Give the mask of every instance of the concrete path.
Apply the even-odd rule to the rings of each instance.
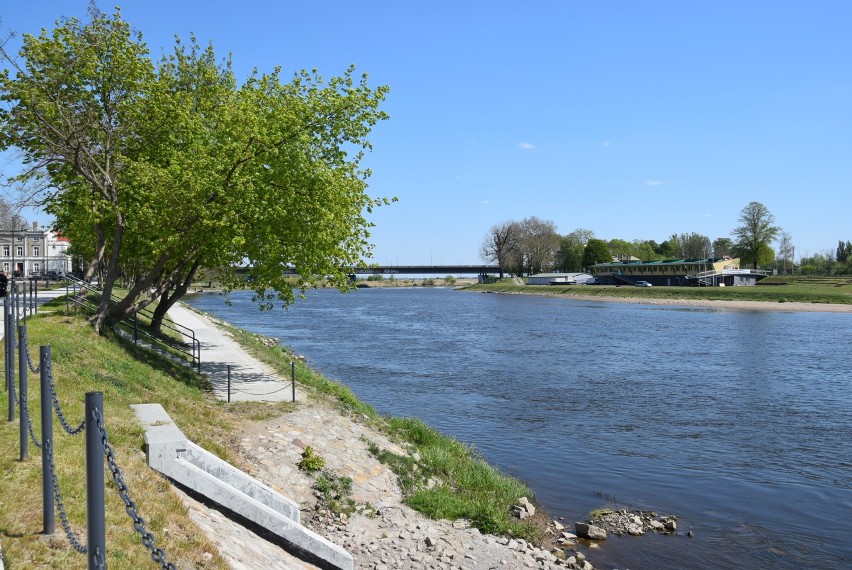
[[[224,330],[216,326],[212,319],[193,311],[179,303],[169,310],[168,316],[175,322],[193,330],[201,346],[201,370],[211,381],[215,395],[220,399],[228,400],[228,366],[231,366],[231,401],[264,401],[268,402],[293,401],[293,392],[291,383],[282,381],[271,368],[250,355]],[[296,400],[301,399],[297,389]]]

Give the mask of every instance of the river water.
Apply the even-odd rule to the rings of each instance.
[[[589,555],[597,568],[667,569],[684,568],[852,568],[852,388],[849,341],[852,336],[852,314],[798,313],[616,303],[532,296],[464,293],[448,289],[388,288],[341,294],[334,290],[316,290],[288,309],[259,312],[251,303],[251,293],[232,293],[230,306],[216,293],[191,296],[188,303],[246,329],[276,338],[307,357],[310,365],[351,388],[361,400],[390,415],[417,417],[443,432],[471,444],[493,464],[528,483],[550,516],[563,518],[569,527],[593,509],[610,506],[648,509],[679,516],[677,536],[613,537]]]

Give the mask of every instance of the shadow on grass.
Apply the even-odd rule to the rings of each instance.
[[[190,387],[205,391],[212,391],[213,387],[207,377],[198,373],[192,368],[186,365],[175,362],[152,350],[136,344],[109,329],[108,338],[126,350],[134,359],[147,365],[154,369],[172,377],[176,380]]]

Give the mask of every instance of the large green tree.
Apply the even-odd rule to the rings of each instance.
[[[599,239],[590,239],[585,246],[583,256],[583,267],[588,268],[598,263],[612,262],[612,255],[609,249],[606,241]]]
[[[561,240],[560,247],[557,253],[557,261],[558,265],[563,271],[570,272],[580,272],[584,269],[582,260],[584,248],[589,240],[594,238],[594,233],[590,230],[579,228],[564,236]]]
[[[769,211],[767,207],[761,203],[753,201],[743,208],[738,219],[740,224],[732,232],[735,242],[735,254],[739,256],[744,264],[751,264],[755,270],[758,266],[771,262],[774,258],[774,253],[770,246],[780,231],[779,227],[774,225],[774,217]]]
[[[177,300],[201,267],[216,268],[227,285],[236,285],[235,265],[249,262],[258,299],[267,307],[276,300],[292,302],[294,290],[310,286],[322,278],[346,289],[346,267],[358,264],[370,254],[368,213],[388,200],[371,198],[366,191],[369,172],[360,166],[372,126],[387,116],[378,108],[388,88],[369,88],[366,76],[356,77],[353,69],[326,82],[315,72],[301,72],[285,83],[279,69],[267,74],[255,73],[239,85],[227,60],[217,61],[211,46],[203,50],[193,39],[188,46],[178,41],[173,53],[155,64],[138,32],[134,32],[117,11],[110,17],[92,7],[88,24],[73,18],[59,21],[53,31],[25,37],[17,58],[0,47],[8,68],[0,76],[0,148],[17,147],[24,158],[24,169],[13,180],[43,187],[39,200],[55,215],[57,227],[91,257],[86,277],[101,275],[104,298],[93,319],[96,327],[132,314],[159,298],[162,313]],[[110,302],[110,294],[122,274],[128,281],[129,294],[119,303]],[[284,271],[294,267],[301,276],[295,285],[285,278]]]

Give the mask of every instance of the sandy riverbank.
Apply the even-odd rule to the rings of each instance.
[[[558,297],[587,301],[619,302],[626,303],[657,305],[694,306],[721,309],[730,309],[762,311],[852,313],[852,305],[842,304],[793,302],[744,301],[740,300],[705,300],[683,299],[660,299],[630,298],[611,296],[602,296],[559,294]]]
[[[643,297],[627,297],[600,295],[588,295],[569,293],[551,293],[544,289],[540,293],[527,291],[484,291],[478,290],[469,292],[527,295],[544,295],[587,302],[608,302],[671,306],[689,306],[722,309],[760,311],[813,312],[852,313],[852,304],[809,303],[805,302],[786,302],[739,300],[680,299],[667,299]]]

